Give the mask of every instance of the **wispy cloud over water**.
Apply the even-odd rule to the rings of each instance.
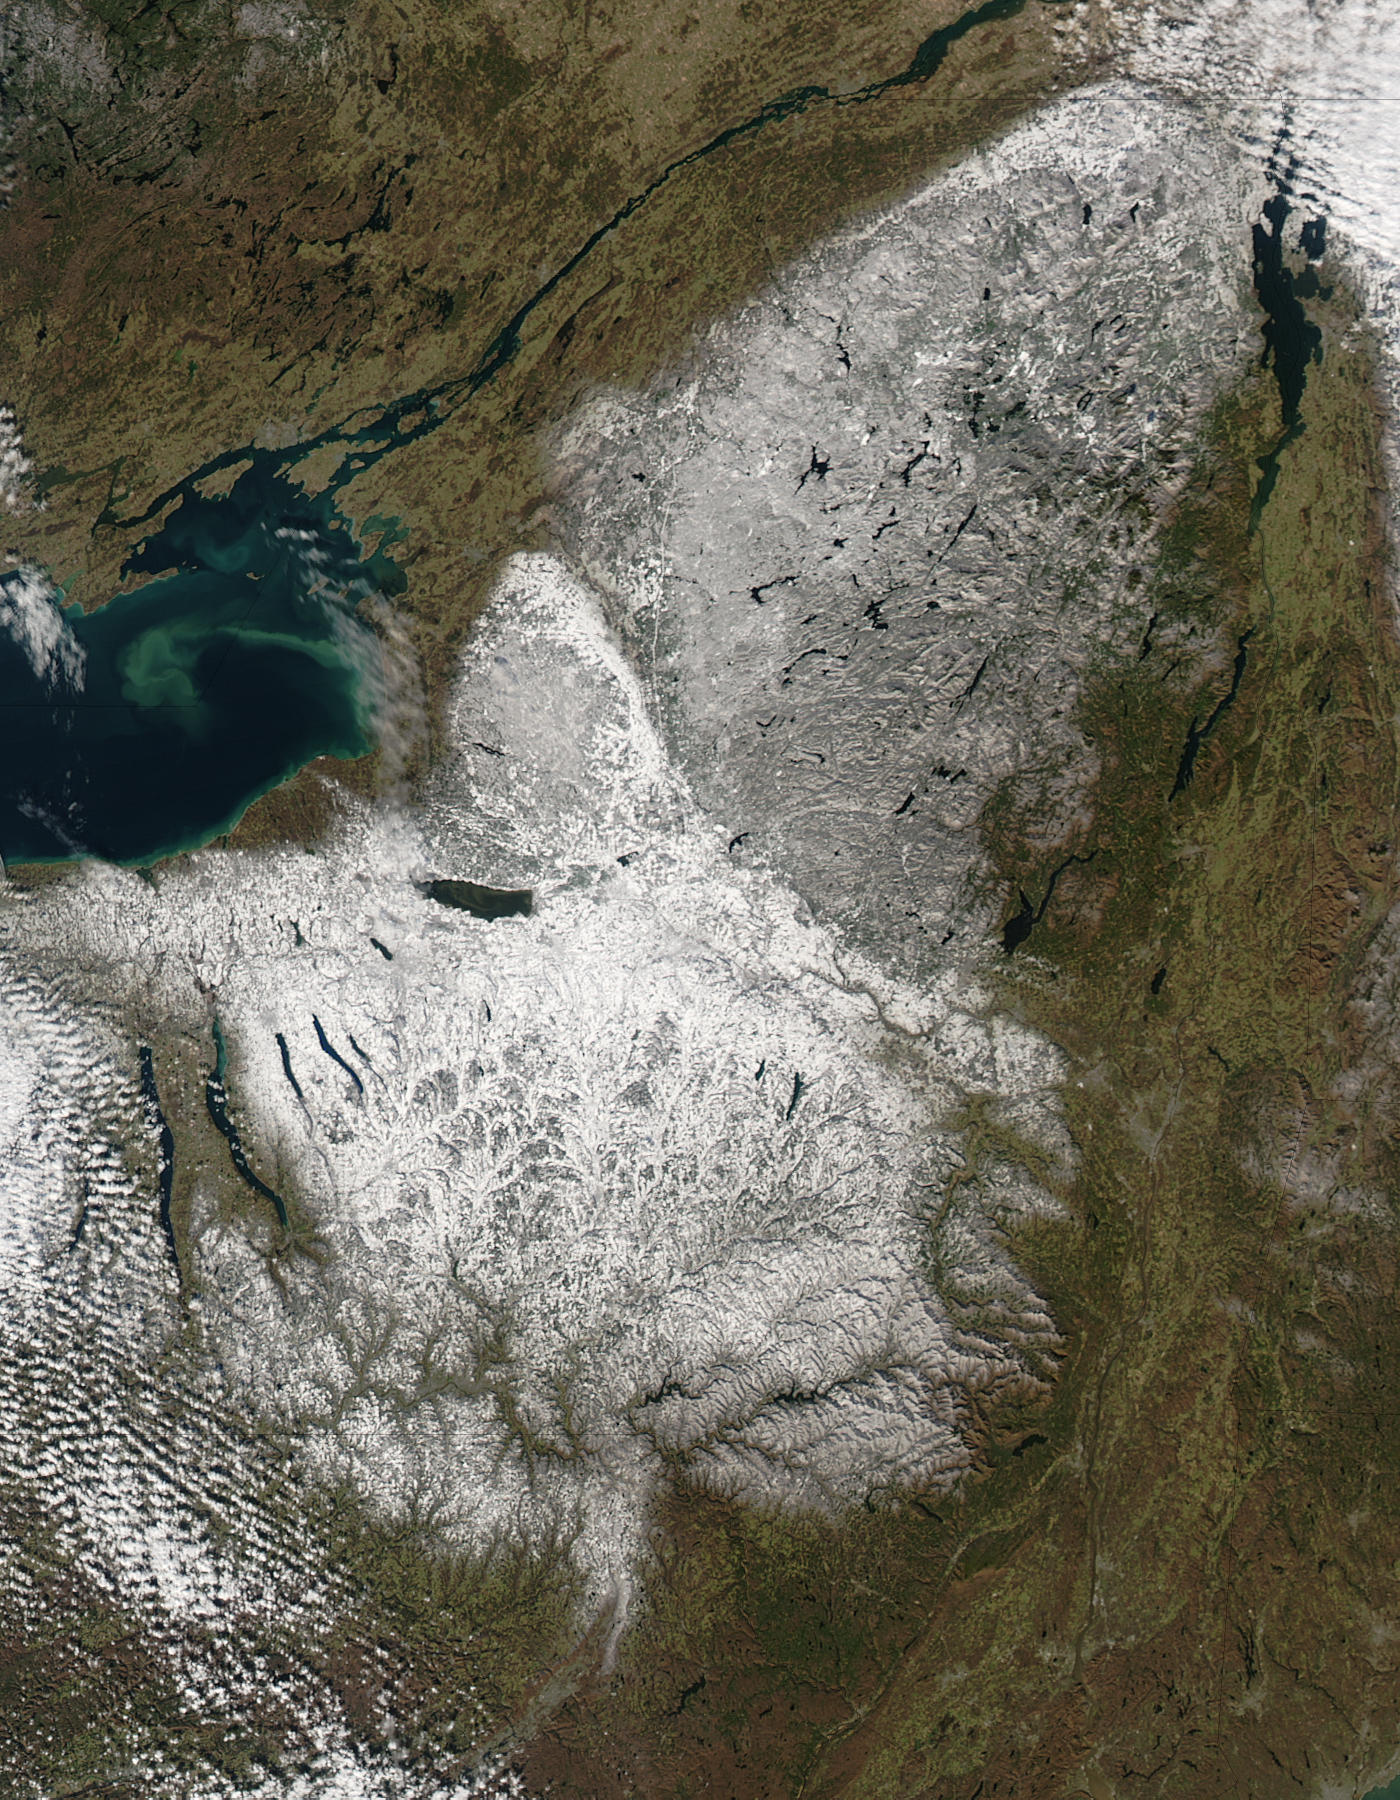
[[[0,632],[21,650],[35,675],[52,687],[82,688],[87,657],[61,607],[59,592],[41,569],[27,565],[0,576]]]

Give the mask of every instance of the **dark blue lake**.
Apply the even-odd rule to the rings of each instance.
[[[152,578],[88,614],[64,603],[39,570],[24,568],[0,574],[0,853],[7,862],[67,860],[88,855],[136,865],[198,845],[233,827],[251,802],[317,756],[357,757],[372,748],[384,674],[377,636],[358,610],[369,593],[403,588],[402,576],[383,556],[366,556],[327,495],[313,499],[256,453],[225,496],[209,498],[187,489],[164,523],[136,548],[123,572]]]

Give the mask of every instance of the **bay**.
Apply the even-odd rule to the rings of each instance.
[[[366,555],[328,493],[312,497],[279,470],[274,459],[254,456],[224,494],[211,497],[187,487],[161,526],[134,548],[122,572],[151,578],[89,613],[67,603],[41,570],[25,566],[0,574],[0,854],[8,863],[93,857],[139,865],[201,844],[231,829],[253,801],[318,756],[359,757],[372,749],[384,678],[379,641],[362,603],[373,593],[402,591],[402,573],[381,553]]]

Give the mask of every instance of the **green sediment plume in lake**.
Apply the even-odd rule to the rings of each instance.
[[[162,527],[128,560],[128,570],[157,577],[88,614],[68,607],[29,569],[0,577],[5,633],[0,639],[0,852],[8,862],[64,860],[88,855],[137,864],[195,846],[231,828],[251,802],[317,756],[359,757],[371,749],[382,679],[377,637],[356,611],[361,599],[397,575],[382,555],[366,560],[326,496],[313,501],[269,464],[255,459],[226,495],[213,499],[188,490]]]

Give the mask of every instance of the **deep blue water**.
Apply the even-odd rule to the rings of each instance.
[[[161,527],[137,546],[123,572],[152,578],[84,617],[31,569],[0,574],[0,853],[7,862],[64,860],[87,855],[136,865],[207,841],[233,826],[252,801],[320,754],[355,757],[370,750],[383,673],[377,636],[356,610],[370,592],[402,589],[402,574],[382,555],[366,555],[334,508],[332,492],[312,499],[281,471],[275,458],[254,454],[227,494],[212,500],[187,485]]]
[[[10,862],[96,856],[136,865],[202,843],[232,827],[251,801],[319,754],[356,756],[370,749],[378,674],[373,634],[354,618],[354,603],[372,588],[401,592],[404,580],[385,550],[364,558],[332,506],[335,491],[386,455],[435,431],[517,357],[527,321],[597,248],[679,173],[739,139],[817,106],[857,107],[935,76],[958,39],[1021,13],[1027,0],[984,0],[920,44],[909,64],[895,75],[843,94],[817,85],[787,92],[672,162],[598,226],[504,322],[468,371],[359,412],[282,451],[247,446],[225,449],[152,501],[143,514],[122,518],[110,499],[97,523],[134,532],[164,514],[166,522],[130,558],[128,571],[161,577],[87,615],[46,602],[26,571],[0,572],[0,855]],[[338,448],[341,464],[321,500],[310,499],[286,473],[312,452]],[[231,493],[213,501],[199,491],[211,478],[241,469]],[[56,467],[38,476],[38,493],[72,478]]]

